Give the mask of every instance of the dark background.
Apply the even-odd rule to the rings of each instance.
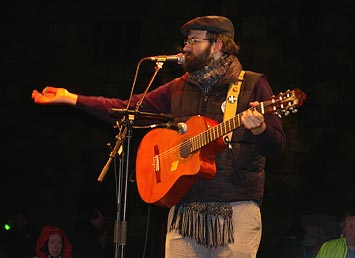
[[[237,0],[221,1],[145,1],[141,3],[134,1],[36,1],[7,1],[1,15],[1,90],[1,158],[0,201],[1,205],[0,222],[5,223],[18,208],[27,210],[34,225],[40,227],[46,224],[60,224],[70,235],[77,212],[85,205],[99,205],[113,221],[117,207],[115,171],[112,165],[102,183],[96,181],[109,156],[108,143],[114,144],[117,131],[100,120],[71,107],[34,105],[31,99],[32,89],[42,90],[47,84],[62,87],[79,94],[127,98],[131,89],[138,61],[145,56],[180,53],[183,39],[179,29],[183,23],[196,16],[215,14],[228,16],[235,24],[236,40],[241,46],[240,60],[246,70],[266,73],[275,93],[298,87],[308,95],[299,112],[283,118],[284,127],[288,137],[288,146],[281,158],[268,161],[264,204],[262,210],[264,224],[260,257],[265,256],[269,247],[279,242],[296,220],[316,216],[315,221],[323,217],[339,218],[349,203],[354,200],[354,145],[353,104],[354,94],[352,77],[354,70],[354,1],[342,0],[328,5],[323,1],[241,1]],[[149,208],[139,197],[134,182],[129,182],[127,204],[129,246],[141,255]],[[141,65],[135,92],[143,92],[154,71],[155,62]],[[152,88],[182,72],[177,64],[166,63],[154,81]],[[160,243],[159,225],[164,221],[166,210],[159,207],[151,207],[152,217],[158,232],[149,237],[151,242]],[[133,133],[133,147],[130,175],[134,180],[134,154],[143,132],[138,130]]]

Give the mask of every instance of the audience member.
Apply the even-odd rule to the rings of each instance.
[[[36,255],[35,248],[37,239],[39,234],[37,229],[33,226],[31,222],[28,214],[23,210],[17,210],[13,216],[9,221],[9,224],[11,228],[7,233],[6,236],[7,239],[5,240],[6,246],[4,246],[3,255],[4,256],[0,258],[23,258],[32,257]]]
[[[74,234],[73,243],[75,247],[73,251],[73,256],[79,258],[83,257],[88,258],[106,258],[113,257],[114,253],[114,247],[112,238],[107,227],[106,220],[100,209],[92,208],[88,208],[81,212],[80,217],[75,226],[75,230]]]
[[[294,223],[289,229],[283,238],[278,242],[274,248],[273,255],[270,257],[277,258],[305,258],[305,252],[303,244],[304,236],[304,230],[301,224],[299,223]]]
[[[63,230],[55,226],[44,226],[41,231],[40,235],[37,241],[36,248],[37,258],[72,258],[72,247],[70,242],[67,236]]]
[[[355,208],[350,208],[345,214],[344,223],[341,236],[338,238],[329,240],[323,243],[317,254],[316,258],[355,258]]]

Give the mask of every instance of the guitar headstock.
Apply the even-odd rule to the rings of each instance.
[[[297,107],[298,107],[302,106],[304,101],[306,98],[306,94],[299,89],[297,88],[292,90],[288,90],[285,92],[272,97],[272,99],[267,101],[263,102],[263,108],[262,113],[265,114],[275,114],[281,117],[283,115],[287,116],[290,112],[294,113],[297,112]]]

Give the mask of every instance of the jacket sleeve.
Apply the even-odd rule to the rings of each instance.
[[[255,140],[260,152],[264,155],[271,157],[280,155],[284,149],[286,145],[286,136],[282,126],[282,122],[280,117],[276,115],[272,114],[266,114],[264,115],[266,126],[266,130],[262,133],[255,136]],[[255,86],[254,91],[254,99],[260,102],[270,100],[274,95],[270,86],[266,78],[262,77]]]
[[[111,111],[113,108],[118,109],[125,109],[134,111],[138,102],[142,100],[143,94],[137,94],[133,95],[129,105],[128,104],[128,100],[122,100],[118,98],[111,98],[100,96],[89,96],[79,95],[76,105],[78,109],[82,110],[104,121],[113,125],[123,114],[119,114]],[[147,94],[144,98],[143,102],[138,111],[157,113],[171,113],[170,104],[171,90],[172,82],[169,82],[147,93]]]

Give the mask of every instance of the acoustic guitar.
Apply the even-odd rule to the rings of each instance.
[[[212,119],[199,115],[193,116],[186,121],[187,131],[181,134],[174,130],[166,128],[156,128],[149,131],[142,139],[138,147],[136,159],[136,173],[137,185],[140,196],[146,203],[153,204],[164,207],[170,207],[176,204],[181,199],[197,180],[202,178],[207,179],[214,177],[216,173],[215,156],[227,146],[223,140],[223,136],[236,129],[242,126],[241,120],[242,112],[232,118],[221,123],[218,123]],[[296,112],[298,107],[302,105],[306,95],[300,90],[296,88],[279,94],[271,99],[260,103],[258,106],[249,108],[252,110],[256,110],[263,114],[271,114],[281,116]]]

